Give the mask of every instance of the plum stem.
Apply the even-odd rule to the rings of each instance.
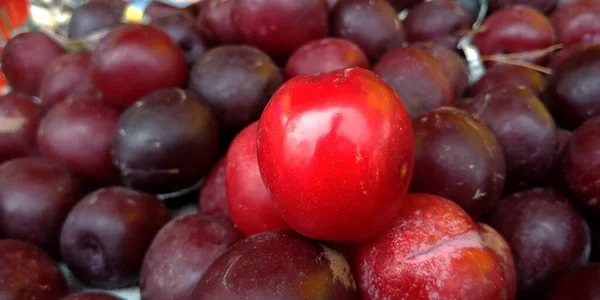
[[[519,59],[519,58],[524,56],[529,57],[542,57],[547,55],[557,50],[564,48],[564,44],[557,44],[546,48],[538,50],[520,52],[503,54],[498,54],[496,55],[501,56],[510,59]],[[493,56],[495,55],[491,55],[489,56]]]
[[[457,31],[455,34],[457,36],[461,36],[472,35],[486,32],[487,30],[488,29],[484,26],[480,26],[482,27],[468,29],[462,30]]]
[[[507,64],[525,67],[545,74],[550,75],[552,74],[552,69],[527,62],[523,61],[516,60],[504,57],[503,55],[490,55],[486,56],[482,56],[482,60],[485,61],[493,61]]]

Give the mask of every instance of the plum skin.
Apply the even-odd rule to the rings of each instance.
[[[258,137],[258,162],[263,180],[277,205],[283,217],[294,230],[314,239],[342,242],[361,241],[375,236],[391,222],[404,201],[412,173],[414,153],[412,126],[407,113],[397,95],[373,73],[365,69],[356,68],[334,71],[316,76],[298,76],[284,84],[275,94],[267,106],[259,122]],[[315,198],[320,199],[318,203],[313,202]],[[337,182],[332,185],[325,182]]]
[[[152,195],[141,193],[131,189],[122,187],[110,187],[98,190],[89,194],[76,204],[67,217],[62,230],[60,240],[61,253],[66,264],[75,276],[87,286],[108,289],[127,287],[136,283],[145,253],[155,235],[171,218],[169,210]]]
[[[219,160],[207,177],[200,192],[199,199],[199,211],[209,214],[216,214],[228,216],[229,214],[225,181],[226,173],[226,156]]]
[[[560,300],[583,299],[596,299],[600,294],[600,290],[598,287],[597,282],[600,277],[600,263],[591,263],[589,264],[574,268],[565,274],[553,284],[553,287],[549,290],[545,299],[550,300]]]
[[[42,114],[41,109],[34,101],[33,97],[17,92],[11,92],[0,97],[0,163],[16,158],[32,155],[37,152],[36,136],[40,119]]]
[[[157,234],[145,255],[140,277],[140,287],[143,300],[168,300],[173,299],[188,300],[197,283],[211,263],[215,260],[233,244],[244,237],[236,228],[230,219],[224,216],[211,216],[200,213],[174,219],[162,228]]]

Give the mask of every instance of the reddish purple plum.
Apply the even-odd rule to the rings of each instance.
[[[227,197],[225,181],[226,173],[226,157],[222,157],[219,161],[213,168],[206,180],[200,192],[199,199],[199,207],[200,211],[208,214],[212,214],[229,216],[229,213]]]
[[[35,103],[33,97],[17,92],[11,92],[0,97],[0,163],[16,158],[32,155],[37,152],[36,134],[41,116],[41,110],[38,104]]]

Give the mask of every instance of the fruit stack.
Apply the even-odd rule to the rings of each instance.
[[[68,40],[80,40],[105,32],[94,46],[79,52],[41,31],[20,33],[7,42],[1,57],[2,69],[12,90],[0,98],[0,300],[124,300],[115,290],[133,288],[139,293],[128,299],[159,300],[397,300],[429,300],[600,299],[600,256],[600,2],[596,0],[501,0],[484,1],[464,0],[204,0],[183,9],[153,1],[133,23],[123,21],[131,4],[120,0],[90,0],[75,9],[67,26]],[[478,51],[478,62],[488,70],[481,78],[471,72],[461,50],[466,45]]]

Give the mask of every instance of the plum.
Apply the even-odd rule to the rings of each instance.
[[[2,239],[0,243],[0,281],[0,299],[5,300],[34,300],[38,299],[51,300],[60,300],[69,293],[67,283],[58,266],[49,256],[40,249],[28,243],[16,240]]]
[[[127,287],[137,282],[144,255],[156,233],[170,220],[170,211],[152,195],[141,193],[134,190],[122,187],[109,187],[92,192],[75,205],[66,218],[60,237],[60,246],[64,261],[75,277],[87,286],[108,289]]]
[[[54,256],[58,256],[60,232],[64,221],[72,208],[81,198],[85,192],[82,182],[62,164],[50,159],[35,157],[14,159],[0,165],[0,236],[27,241],[45,250]]]
[[[300,75],[314,75],[335,70],[356,67],[369,68],[369,63],[367,57],[358,46],[348,41],[337,38],[324,38],[326,39],[315,40],[308,43],[297,49],[288,60],[285,69],[285,76],[287,79]]]
[[[517,53],[544,49],[554,45],[556,41],[555,33],[549,19],[540,12],[532,8],[520,5],[516,5],[498,10],[491,15],[483,22],[482,27],[486,29],[477,34],[473,40],[473,44],[478,47],[482,55],[487,55],[507,53]],[[535,62],[540,58],[536,57]]]
[[[431,0],[433,1],[422,2],[411,8],[403,22],[404,27],[407,39],[410,43],[431,41],[445,46],[450,49],[456,48],[459,40],[462,36],[461,31],[471,30],[473,19],[469,13],[463,6],[456,2],[451,0]]]
[[[211,31],[214,36],[223,44],[229,44],[238,41],[238,37],[233,24],[231,16],[235,1],[233,0],[207,0],[206,3],[202,8],[200,12],[199,22],[206,28]]]
[[[226,179],[226,191],[230,216],[239,230],[247,236],[267,231],[273,231],[289,229],[288,224],[283,220],[279,211],[269,192],[265,186],[260,173],[257,156],[257,136],[258,122],[254,122],[239,133],[232,143],[227,154]]]
[[[551,189],[536,188],[512,194],[502,200],[498,209],[489,217],[488,224],[497,230],[506,240],[510,246],[515,260],[519,293],[525,296],[533,297],[548,288],[549,284],[569,268],[575,265],[588,262],[590,252],[590,235],[588,226],[583,218],[566,198]]]
[[[168,17],[175,15],[185,15],[191,17],[193,16],[190,10],[177,7],[164,3],[160,1],[150,1],[150,2],[144,11],[144,17],[151,21],[151,22],[157,19]]]
[[[32,96],[39,96],[45,70],[50,66],[55,59],[65,54],[65,51],[60,45],[44,33],[34,31],[21,33],[9,40],[3,48],[0,60],[2,71],[8,83],[14,91],[20,92]]]
[[[484,234],[480,235],[478,225],[456,204],[442,197],[426,194],[409,194],[406,205],[402,208],[392,226],[370,241],[357,245],[353,255],[352,266],[364,300],[395,299],[425,300],[432,299],[460,299],[513,300],[515,290],[514,270],[508,249],[500,236],[483,228]]]
[[[125,6],[122,1],[90,0],[80,5],[73,11],[68,28],[68,37],[72,39],[80,39],[102,30],[108,30],[120,25]]]
[[[76,96],[54,106],[41,121],[38,131],[37,140],[40,152],[43,156],[53,158],[64,163],[76,173],[92,182],[107,185],[119,183],[119,176],[117,168],[112,164],[112,153],[114,137],[121,112],[105,103],[97,96],[84,95]]]
[[[228,202],[227,197],[225,181],[226,173],[226,157],[222,157],[216,164],[208,176],[199,194],[199,207],[200,211],[209,214],[213,214],[229,216]]]
[[[575,200],[583,207],[586,213],[595,216],[600,216],[600,174],[597,172],[600,167],[600,116],[596,116],[583,123],[574,133],[566,148],[563,160],[562,169],[566,183],[570,189],[576,196]]]
[[[504,294],[506,299],[513,299],[517,292],[516,272],[514,258],[507,242],[500,233],[490,226],[484,223],[478,222],[478,232],[483,243],[486,246],[495,254],[502,270],[506,288]]]
[[[453,201],[467,211],[475,220],[494,209],[500,199],[504,187],[505,169],[504,157],[500,145],[490,130],[481,122],[473,118],[466,113],[455,108],[443,107],[428,112],[413,121],[413,126],[415,134],[415,165],[410,190],[414,193],[426,193],[438,195]]]
[[[40,104],[45,113],[55,105],[63,101],[70,96],[91,93],[93,94],[96,90],[92,82],[91,76],[92,54],[88,52],[77,52],[63,55],[55,60],[46,70],[43,79],[40,94]]]
[[[243,45],[231,45],[214,48],[206,52],[194,65],[190,75],[189,88],[207,102],[211,107],[219,123],[220,133],[224,143],[229,142],[242,129],[259,118],[263,110],[273,93],[284,82],[281,73],[275,63],[265,53],[254,47]]]
[[[195,289],[190,300],[226,299],[231,300],[273,300],[277,299],[296,300],[356,300],[360,299],[356,289],[356,285],[347,261],[341,254],[332,249],[303,237],[293,232],[277,231],[258,234],[247,238],[235,244],[209,267]]]
[[[229,218],[222,216],[211,216],[198,213],[175,219],[162,228],[155,237],[145,256],[141,273],[140,284],[142,299],[147,300],[188,300],[196,285],[210,264],[220,256],[233,244],[244,237],[238,232]]]
[[[600,45],[593,45],[582,49],[570,55],[557,64],[551,77],[550,77],[546,91],[546,98],[549,106],[558,123],[568,129],[575,129],[586,120],[596,115],[600,114],[600,105],[597,100],[600,93],[600,56]]]
[[[600,297],[600,289],[597,283],[600,278],[600,263],[593,263],[586,265],[577,267],[567,273],[554,283],[544,299],[547,300],[569,300],[573,299],[584,300],[592,300]]]
[[[326,0],[263,0],[259,1],[249,0],[236,0],[233,5],[231,16],[233,24],[238,36],[241,41],[258,48],[277,59],[285,59],[299,47],[312,40],[323,38],[328,34],[328,12]]]
[[[553,12],[550,19],[556,31],[558,40],[561,44],[568,45],[581,42],[588,43],[600,43],[600,3],[570,3],[560,7]]]
[[[208,49],[214,45],[214,42],[209,32],[192,17],[186,14],[174,14],[153,20],[150,24],[162,30],[170,36],[180,47],[183,50],[187,63],[191,65],[196,62],[199,57],[205,53]]]
[[[258,163],[263,180],[284,218],[293,229],[310,238],[339,242],[356,242],[372,238],[390,224],[404,202],[412,174],[414,153],[413,136],[411,121],[400,100],[393,90],[373,73],[360,68],[333,71],[315,76],[299,76],[286,82],[274,95],[267,106],[259,122],[258,137]]]
[[[62,300],[122,300],[122,298],[117,297],[107,293],[99,292],[82,292],[80,293],[72,294]]]
[[[396,47],[401,46],[405,39],[405,33],[401,22],[398,18],[394,9],[391,5],[384,0],[344,0],[337,4],[331,13],[331,29],[332,35],[352,42],[359,46],[369,58],[371,63],[375,63],[386,52]]]
[[[555,157],[558,151],[558,133],[557,128],[550,114],[541,102],[529,89],[513,85],[506,85],[478,95],[471,101],[464,104],[463,109],[486,124],[496,137],[502,148],[506,165],[507,179],[511,185],[525,183],[545,176],[552,168]]]
[[[114,143],[113,155],[114,161],[120,171],[121,179],[125,184],[146,192],[159,193],[170,193],[193,185],[209,172],[218,155],[218,135],[216,121],[208,105],[190,92],[179,89],[165,89],[150,94],[144,97],[123,113],[119,121]]]
[[[94,52],[92,71],[92,80],[97,89],[113,104],[125,108],[129,106],[140,98],[154,91],[166,88],[181,87],[185,84],[188,69],[183,50],[165,33],[159,29],[148,25],[132,24],[126,24],[111,30],[102,40]]]
[[[524,87],[530,89],[534,94],[539,95],[543,92],[546,86],[546,80],[543,75],[536,71],[526,67],[516,65],[504,64],[497,64],[488,69],[483,77],[476,82],[471,88],[470,92],[473,97],[483,93],[493,90],[505,85],[514,85]]]
[[[411,117],[415,118],[429,110],[442,106],[448,106],[453,104],[455,99],[452,84],[441,64],[431,55],[424,51],[414,47],[400,47],[392,50],[385,54],[372,69],[381,79],[392,87],[399,96]]]
[[[41,115],[41,110],[32,97],[18,92],[11,92],[0,97],[0,163],[4,162],[8,160],[35,154],[37,146],[36,141],[36,135]]]
[[[469,71],[463,58],[459,56],[456,52],[435,43],[417,43],[410,46],[420,49],[434,57],[440,64],[444,70],[444,72],[450,81],[455,93],[456,98],[464,95],[469,83]]]

